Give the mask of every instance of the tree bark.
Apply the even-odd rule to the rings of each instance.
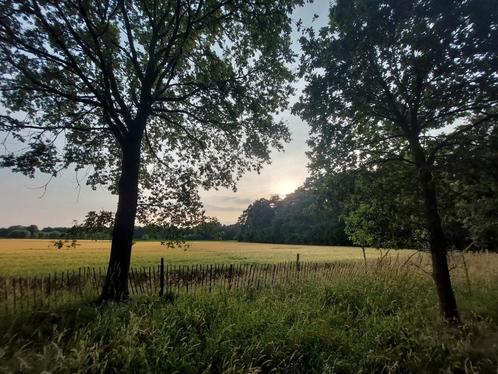
[[[436,285],[441,312],[447,320],[458,323],[460,320],[455,297],[451,282],[448,265],[447,256],[447,243],[438,209],[436,188],[432,172],[418,138],[410,139],[410,145],[417,169],[419,183],[423,194],[424,208],[426,226],[429,236],[429,243],[432,261],[433,273],[433,278]]]
[[[137,211],[140,156],[140,147],[141,141],[137,139],[128,143],[122,150],[122,157],[121,174],[118,185],[118,192],[119,196],[118,203],[112,235],[112,243],[108,269],[100,298],[100,302],[111,301],[120,301],[128,299],[129,295],[128,284],[134,226]]]

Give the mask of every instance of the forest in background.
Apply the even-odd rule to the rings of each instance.
[[[223,225],[215,217],[208,217],[202,222],[192,227],[183,229],[161,226],[135,226],[134,240],[235,240],[249,242],[302,244],[354,245],[389,248],[427,248],[427,234],[421,227],[423,218],[422,203],[413,189],[415,172],[408,164],[390,164],[373,170],[347,171],[319,177],[311,177],[296,191],[282,198],[275,196],[256,200],[243,211],[236,224]],[[481,249],[496,250],[498,246],[498,170],[495,166],[498,162],[498,135],[496,125],[485,140],[478,143],[470,137],[468,143],[473,142],[473,153],[461,151],[460,146],[448,151],[438,160],[436,170],[437,184],[440,194],[443,226],[451,248],[456,249]],[[88,212],[83,222],[72,227],[48,227],[40,229],[35,225],[0,228],[0,237],[57,239],[64,238],[95,239],[110,239],[113,220],[113,212]]]

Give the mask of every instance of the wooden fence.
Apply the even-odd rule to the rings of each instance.
[[[161,264],[155,267],[131,267],[129,277],[129,290],[131,295],[164,295],[174,293],[219,292],[241,289],[266,287],[294,280],[309,279],[326,279],[339,274],[352,274],[365,269],[359,262],[337,262],[333,263],[319,262],[300,262],[298,256],[297,261],[271,264],[217,264],[185,265],[165,264],[161,258]],[[83,267],[76,270],[48,274],[48,275],[28,278],[12,277],[0,277],[0,312],[12,313],[21,311],[42,310],[71,301],[80,301],[86,299],[96,298],[102,287],[106,272],[106,268],[95,268]]]

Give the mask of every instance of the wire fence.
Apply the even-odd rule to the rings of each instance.
[[[160,266],[134,267],[130,269],[128,285],[131,296],[142,295],[164,295],[170,293],[220,292],[240,289],[269,287],[294,280],[326,279],[339,274],[353,274],[365,269],[356,262],[301,262],[298,257],[297,261],[271,264],[209,264],[185,265],[165,264],[162,258]],[[82,267],[76,270],[50,273],[46,275],[27,278],[19,277],[0,277],[0,310],[8,314],[23,311],[42,310],[72,301],[79,301],[97,297],[102,289],[107,269],[103,267]]]
[[[165,264],[163,258],[158,266],[140,267],[131,267],[128,282],[130,296],[159,296],[171,294],[206,292],[221,292],[252,288],[259,289],[295,281],[320,280],[332,280],[338,277],[351,277],[380,269],[390,273],[404,271],[414,271],[420,274],[431,276],[431,266],[430,257],[423,253],[415,252],[409,256],[388,256],[389,251],[375,259],[360,261],[320,262],[300,261],[299,253],[295,261],[270,264],[253,263],[237,264],[209,264],[187,265]],[[82,267],[76,270],[50,273],[44,276],[29,277],[0,277],[0,313],[12,314],[24,311],[45,310],[58,305],[96,299],[100,293],[105,279],[107,269],[103,267]],[[450,255],[452,278],[464,280],[469,291],[472,287],[468,272],[472,269],[473,277],[479,277],[479,274],[497,274],[498,254],[466,254]]]

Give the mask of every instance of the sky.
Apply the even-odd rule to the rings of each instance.
[[[94,191],[84,185],[79,184],[75,172],[70,170],[65,171],[56,178],[51,180],[45,189],[41,187],[48,182],[48,177],[40,173],[34,179],[0,168],[0,227],[35,224],[41,227],[52,226],[71,226],[74,220],[81,221],[88,211],[110,210],[115,211],[118,198],[103,188]],[[245,174],[239,182],[237,192],[225,189],[200,191],[206,215],[217,218],[224,224],[235,223],[242,212],[253,200],[278,194],[282,196],[293,191],[304,182],[308,174],[306,153],[307,149],[308,127],[297,117],[292,115],[287,111],[280,117],[287,123],[292,135],[292,141],[286,144],[283,152],[272,152],[272,163],[264,167],[259,175],[255,172]],[[313,15],[317,13],[318,19],[312,23],[317,28],[326,22],[330,0],[314,0],[314,2],[296,10],[293,15],[294,20],[302,19],[304,25],[311,25]],[[296,82],[296,96],[290,99],[294,103],[303,85],[302,82]],[[293,37],[295,50],[299,52],[298,34],[294,33]]]

